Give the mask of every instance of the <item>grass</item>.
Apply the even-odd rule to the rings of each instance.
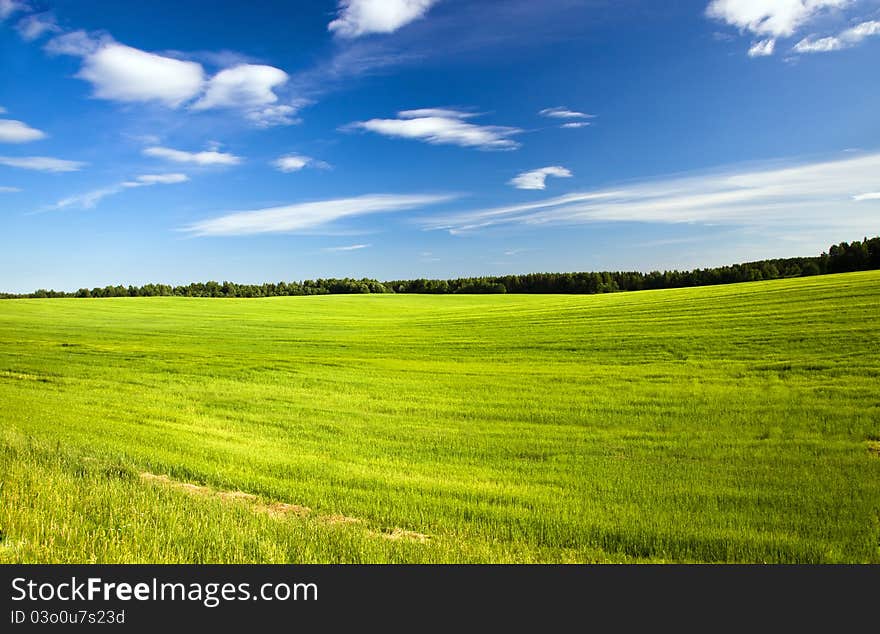
[[[4,301],[0,310],[0,562],[880,562],[880,271],[712,287],[587,296],[344,296],[247,299],[136,298]],[[281,503],[308,508],[300,512],[267,512]]]

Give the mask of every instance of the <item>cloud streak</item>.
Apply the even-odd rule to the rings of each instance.
[[[325,225],[340,219],[372,214],[405,211],[452,200],[458,196],[452,194],[434,195],[371,194],[363,196],[293,204],[263,209],[235,212],[193,223],[182,230],[196,236],[237,236],[276,233],[293,233]]]
[[[0,156],[0,165],[4,165],[24,169],[48,172],[71,172],[81,170],[87,163],[42,156],[16,157]]]
[[[69,208],[90,209],[94,208],[104,199],[110,196],[118,194],[128,189],[165,184],[174,184],[186,182],[190,179],[184,174],[151,174],[138,176],[132,180],[61,199],[47,210],[61,210]]]
[[[880,200],[880,192],[869,192],[871,193],[859,194],[853,196],[853,200],[857,202],[863,201]]]
[[[719,171],[714,173],[629,184],[621,187],[569,194],[532,203],[469,211],[445,217],[423,218],[422,225],[428,229],[445,229],[455,233],[473,231],[497,225],[570,225],[600,222],[685,223],[755,227],[845,227],[858,231],[875,229],[880,218],[880,197],[868,192],[874,191],[880,171],[880,154],[876,153],[849,159],[786,165],[768,165],[762,168]]]
[[[209,150],[198,152],[191,152],[158,146],[143,149],[143,155],[178,163],[191,164],[203,166],[212,166],[216,165],[227,166],[237,165],[241,163],[243,159],[233,154],[220,152],[213,150]]]
[[[44,132],[33,128],[21,121],[9,119],[0,119],[0,143],[22,143],[34,141],[42,139],[47,136]]]
[[[360,250],[371,247],[371,244],[356,244],[354,245],[343,246],[335,247],[328,247],[323,249],[323,251],[328,252],[346,252]]]
[[[465,121],[477,115],[471,113],[441,108],[427,108],[429,109],[406,110],[398,112],[396,119],[375,119],[349,124],[344,130],[360,129],[390,137],[417,140],[431,144],[443,144],[483,150],[514,150],[520,147],[519,143],[509,138],[523,131],[518,128],[505,126],[479,125]]]
[[[548,118],[569,119],[584,119],[595,118],[595,115],[589,114],[582,112],[570,110],[569,108],[562,106],[558,107],[546,108],[539,111],[540,115]]]
[[[189,177],[185,174],[179,173],[169,173],[167,174],[151,174],[138,176],[132,181],[127,181],[122,184],[125,187],[134,187],[147,186],[159,184],[175,184],[189,181]]]

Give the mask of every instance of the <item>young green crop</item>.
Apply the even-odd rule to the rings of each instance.
[[[880,562],[880,272],[867,272],[715,287],[587,296],[415,296],[375,295],[237,299],[140,298],[6,301],[0,304],[0,562],[372,562],[631,561]],[[307,514],[261,512],[277,502],[309,508]],[[174,482],[210,487],[210,496]],[[171,482],[142,477],[144,473],[170,476]]]

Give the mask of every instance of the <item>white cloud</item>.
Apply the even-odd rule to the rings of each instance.
[[[192,106],[194,110],[204,110],[214,108],[235,108],[243,111],[246,118],[258,127],[264,128],[297,124],[301,121],[295,116],[299,109],[309,102],[301,98],[285,104],[277,104],[278,97],[274,90],[289,82],[289,74],[278,68],[266,65],[248,64],[240,64],[234,67],[223,70],[208,81],[205,94]]]
[[[17,187],[5,186],[0,186],[0,193],[14,193],[23,191],[21,189]]]
[[[189,177],[185,174],[179,173],[169,173],[165,174],[150,174],[137,176],[133,181],[127,181],[121,185],[128,188],[153,185],[158,184],[175,184],[189,181]]]
[[[20,11],[27,10],[28,6],[26,3],[19,0],[0,0],[0,21],[2,21],[14,13]]]
[[[873,20],[863,22],[845,31],[841,35],[841,39],[848,41],[858,42],[870,36],[880,35],[880,21]]]
[[[122,102],[158,102],[174,109],[188,102],[193,110],[198,111],[220,108],[237,109],[249,120],[259,127],[290,125],[300,122],[293,116],[307,101],[300,99],[287,104],[279,104],[275,90],[289,81],[288,73],[278,68],[262,64],[238,63],[207,79],[201,63],[168,56],[155,54],[117,43],[107,34],[86,32],[79,30],[53,38],[45,46],[46,52],[83,57],[83,65],[77,76],[93,84],[95,97]],[[227,52],[221,57],[239,61],[241,57]]]
[[[585,113],[571,110],[561,105],[560,107],[546,108],[539,111],[539,114],[543,116],[553,118],[574,119],[595,118],[595,115]]]
[[[744,31],[748,31],[757,35],[769,36],[775,38],[792,36],[797,29],[828,9],[842,8],[851,3],[850,0],[712,0],[706,10],[706,14],[711,18],[723,21]]]
[[[255,109],[245,113],[245,117],[258,127],[265,128],[286,125],[293,125],[301,122],[301,120],[295,116],[298,110],[296,106],[284,104],[279,105],[273,105]]]
[[[0,106],[0,114],[4,114],[8,112],[7,111],[5,107]]]
[[[380,194],[295,204],[271,208],[237,212],[197,222],[182,229],[197,236],[227,236],[272,233],[289,233],[309,229],[330,223],[339,219],[370,214],[393,212],[414,209],[451,200],[457,197],[453,195],[409,195]]]
[[[546,179],[548,176],[561,177],[571,177],[572,173],[567,169],[561,166],[549,166],[546,167],[521,173],[509,181],[509,184],[518,189],[533,190],[544,190],[546,187]]]
[[[503,126],[482,126],[464,121],[474,114],[445,109],[420,109],[400,111],[397,119],[374,119],[350,124],[347,128],[368,130],[385,136],[418,140],[433,144],[449,144],[486,150],[515,150],[521,145],[507,137],[522,133],[521,129]],[[422,116],[427,112],[429,116]]]
[[[855,46],[869,37],[880,35],[880,21],[866,21],[843,31],[839,35],[813,39],[809,37],[803,39],[794,46],[794,51],[800,53],[816,53],[836,51]]]
[[[85,57],[96,53],[102,46],[112,43],[112,38],[106,35],[93,35],[81,30],[77,30],[53,38],[46,43],[44,50],[53,55],[69,55],[79,57]]]
[[[343,252],[359,250],[371,247],[371,244],[356,244],[354,245],[324,248],[323,250],[327,252]]]
[[[390,33],[424,16],[427,12],[439,0],[340,0],[338,17],[328,24],[328,29],[340,37],[353,38],[372,33]]]
[[[321,169],[329,169],[330,165],[325,162],[303,155],[293,154],[290,154],[279,157],[271,163],[277,170],[287,173],[298,171],[306,167],[313,167]]]
[[[574,129],[586,127],[593,125],[589,122],[585,122],[581,121],[582,122],[570,122],[560,125],[560,128],[567,129]]]
[[[68,208],[91,209],[98,205],[104,198],[118,194],[128,189],[158,185],[173,184],[186,182],[190,179],[184,174],[153,174],[138,176],[134,179],[88,192],[64,198],[47,209],[52,210],[59,210]]]
[[[162,147],[149,147],[143,150],[143,154],[147,156],[164,159],[170,161],[180,163],[187,163],[205,166],[212,165],[236,165],[242,162],[242,158],[238,156],[228,153],[219,152],[215,150],[210,150],[198,152],[190,152]]]
[[[33,41],[50,32],[57,32],[61,30],[57,24],[54,15],[50,12],[31,15],[23,18],[17,23],[16,28],[22,38],[27,41]]]
[[[809,38],[805,38],[796,44],[793,49],[795,52],[802,53],[828,52],[844,48],[843,43],[837,38],[832,36],[813,40]]]
[[[776,40],[772,38],[756,41],[750,48],[747,53],[749,57],[761,57],[773,55],[775,48]]]
[[[77,76],[92,83],[95,97],[122,102],[137,102],[158,101],[170,107],[176,107],[194,97],[201,91],[204,80],[204,73],[201,65],[195,62],[183,61],[147,52],[117,43],[108,43],[85,57],[83,66]]]
[[[288,74],[279,68],[266,65],[242,64],[222,70],[209,80],[204,95],[192,107],[196,110],[231,107],[249,109],[276,103],[278,98],[273,90],[288,81]]]
[[[30,157],[14,157],[0,156],[0,165],[3,165],[25,169],[50,172],[68,172],[77,171],[86,165],[86,163],[47,157],[34,156]]]
[[[871,196],[857,193],[873,190],[880,172],[880,153],[848,159],[801,164],[769,165],[762,169],[720,171],[712,174],[635,183],[616,188],[570,194],[532,203],[471,211],[444,218],[426,219],[426,228],[447,229],[455,233],[501,224],[517,224],[533,226],[545,224],[577,224],[597,222],[685,223],[743,226],[763,228],[844,227],[857,232],[874,231],[880,218],[880,202]]]
[[[471,118],[479,115],[478,114],[465,112],[449,108],[421,108],[401,111],[397,114],[400,118],[411,119],[415,118],[436,117],[462,119]]]
[[[853,200],[858,202],[861,201],[880,200],[880,192],[869,192],[871,193],[859,194],[853,196]]]
[[[37,140],[45,138],[47,135],[42,131],[35,129],[20,121],[8,119],[0,119],[0,143],[23,143]]]

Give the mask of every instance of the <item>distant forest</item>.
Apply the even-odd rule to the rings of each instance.
[[[372,293],[478,294],[517,293],[524,294],[587,294],[714,285],[876,269],[880,269],[880,236],[869,239],[835,245],[820,256],[764,260],[713,268],[696,269],[691,271],[613,272],[537,273],[518,275],[474,277],[444,280],[418,279],[381,282],[373,279],[328,279],[256,284],[211,281],[180,286],[150,283],[139,287],[118,285],[92,289],[84,288],[72,293],[41,289],[29,294],[0,294],[3,299],[26,298],[175,296],[194,297],[258,297]]]

